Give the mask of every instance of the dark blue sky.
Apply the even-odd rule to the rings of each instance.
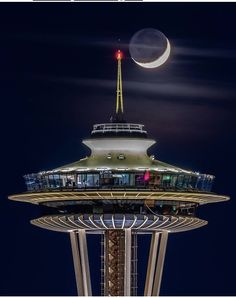
[[[212,174],[216,176],[214,192],[231,196],[232,201],[200,207],[199,217],[209,221],[208,226],[189,232],[169,236],[161,295],[236,295],[235,270],[235,196],[236,70],[236,3],[230,3],[109,3],[89,4],[81,3],[29,4],[0,4],[0,71],[2,184],[1,189],[1,214],[0,295],[75,295],[76,291],[69,239],[68,235],[42,230],[30,225],[29,220],[40,215],[37,206],[7,201],[7,195],[25,191],[22,175],[56,167],[79,159],[88,153],[80,141],[89,135],[92,124],[108,121],[115,105],[116,65],[114,54],[119,37],[126,57],[123,64],[125,110],[127,120],[145,124],[150,136],[158,140],[152,152],[159,159],[184,168]],[[128,41],[136,31],[150,26],[161,31],[169,38],[172,48],[171,57],[164,66],[152,71],[140,68],[131,61],[127,48]],[[98,288],[99,245],[93,245],[92,270],[94,274],[95,288]],[[142,282],[148,239],[141,237],[139,256]],[[89,243],[94,244],[95,238],[90,238]]]

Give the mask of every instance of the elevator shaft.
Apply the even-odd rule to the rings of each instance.
[[[137,295],[137,234],[132,232],[132,234],[130,230],[108,230],[103,233],[102,248],[102,281],[101,285],[102,291],[102,295],[109,296],[133,296]]]

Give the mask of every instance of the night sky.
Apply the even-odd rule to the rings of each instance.
[[[1,216],[0,295],[76,295],[76,290],[69,238],[66,234],[47,231],[30,225],[29,220],[40,216],[37,206],[7,200],[8,195],[25,191],[23,174],[54,168],[78,160],[90,152],[80,143],[83,138],[88,137],[93,124],[107,122],[115,109],[116,67],[114,53],[120,38],[120,46],[125,54],[123,65],[125,112],[127,121],[145,124],[150,136],[157,140],[156,146],[150,151],[156,158],[181,167],[215,175],[214,192],[231,196],[232,201],[204,206],[199,209],[199,217],[209,221],[208,226],[188,232],[170,235],[167,250],[161,295],[236,295],[235,266],[235,217],[236,205],[235,201],[236,101],[236,3],[227,4],[217,3],[103,3],[7,4],[0,3],[0,66],[1,142]],[[170,40],[172,51],[169,60],[162,66],[154,70],[142,69],[131,61],[127,46],[132,35],[138,30],[150,27],[162,31]],[[94,294],[99,294],[98,267],[100,263],[99,245],[95,236],[91,236],[89,240],[92,257],[91,267],[94,278]],[[139,259],[141,272],[139,278],[142,283],[147,253],[148,237],[141,237]]]

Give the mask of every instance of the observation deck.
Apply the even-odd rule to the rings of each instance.
[[[147,132],[148,131],[144,130],[144,125],[142,124],[127,123],[123,122],[125,123],[109,123],[95,124],[91,133],[91,137],[95,138],[100,137],[110,137],[108,136],[115,137],[126,137],[134,137],[147,138]]]
[[[185,202],[187,203],[191,202],[198,205],[229,200],[228,196],[214,194],[211,191],[215,176],[208,174],[204,174],[184,169],[156,160],[154,156],[148,156],[146,150],[156,142],[154,140],[147,138],[147,132],[142,124],[124,123],[102,123],[104,124],[94,124],[90,139],[83,140],[84,144],[91,149],[91,155],[73,163],[65,165],[55,169],[24,175],[25,182],[27,187],[27,193],[9,196],[12,200],[28,202],[36,204],[42,204],[50,202],[63,202],[68,203],[77,201],[85,203],[87,201],[104,202],[104,200],[110,201],[116,204],[116,198],[124,201],[131,200],[133,205],[136,201],[138,202],[154,201],[157,206],[161,201],[170,202]]]

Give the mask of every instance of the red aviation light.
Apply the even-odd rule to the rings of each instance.
[[[117,60],[119,60],[123,59],[123,53],[119,50],[118,50],[115,55]]]

